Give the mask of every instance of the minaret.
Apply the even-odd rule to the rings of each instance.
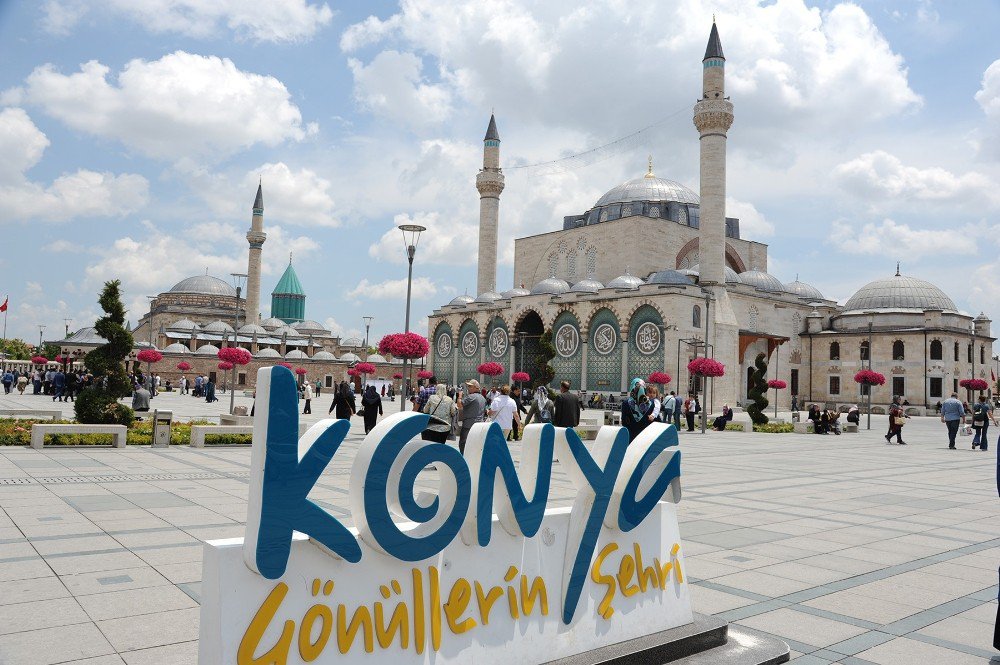
[[[498,236],[499,197],[504,188],[504,177],[499,166],[499,148],[500,140],[494,116],[492,113],[484,140],[484,150],[483,169],[477,174],[476,185],[480,195],[480,212],[478,258],[477,295],[496,290],[497,250]]]
[[[262,186],[259,184],[252,210],[252,217],[251,228],[246,235],[249,245],[248,273],[246,300],[246,322],[254,324],[259,323],[260,305],[261,265],[262,246],[266,239],[266,235],[263,230],[263,207]]]
[[[694,123],[700,134],[700,212],[699,255],[700,270],[699,281],[702,286],[725,285],[725,221],[727,132],[733,121],[733,104],[725,97],[724,84],[724,73],[725,61],[717,28],[714,19],[703,63],[703,95],[694,107]]]

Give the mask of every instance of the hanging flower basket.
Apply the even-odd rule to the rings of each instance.
[[[282,362],[277,363],[277,366],[280,366],[285,367],[289,369],[292,369],[293,365],[290,363],[284,361]]]
[[[177,369],[182,371],[186,371],[191,369],[191,364],[186,361],[181,362],[176,365]]]
[[[688,371],[693,375],[701,377],[720,377],[725,375],[725,366],[715,359],[704,357],[700,357],[691,361],[688,365]]]
[[[34,364],[46,364],[49,360],[47,357],[38,355],[31,358],[31,362]]]
[[[69,356],[60,355],[55,356],[54,361],[61,364],[70,360]]]
[[[294,373],[299,376],[304,376],[307,374],[307,370],[302,367],[298,367],[294,369]]]
[[[429,370],[421,370],[417,372],[417,379],[429,379],[434,378],[434,373]]]
[[[880,386],[885,384],[885,376],[882,374],[869,369],[865,369],[856,373],[854,377],[855,382],[862,385],[873,386]]]
[[[649,383],[663,385],[668,384],[672,381],[672,377],[667,372],[654,372],[649,375],[647,381]]]
[[[380,340],[378,347],[379,353],[385,355],[391,355],[396,358],[407,359],[414,359],[421,358],[427,355],[429,351],[429,343],[426,338],[416,333],[409,332],[407,333],[394,333],[386,335]]]
[[[767,386],[772,389],[779,390],[787,388],[787,384],[784,380],[776,379],[772,379],[767,382]]]
[[[973,391],[984,391],[988,389],[989,385],[985,380],[973,378],[974,379],[964,379],[959,382],[959,385],[963,388]]]
[[[355,377],[360,376],[361,373],[355,368],[351,368],[347,370],[347,375],[351,377]]]
[[[220,361],[218,364],[218,369],[223,370],[232,370],[234,366],[233,362],[225,361]]]
[[[530,382],[530,375],[525,372],[516,372],[511,375],[511,381],[518,383],[525,383]]]
[[[252,357],[251,352],[243,348],[237,347],[226,347],[221,349],[217,352],[217,356],[220,360],[232,363],[236,365],[246,365],[251,361]]]
[[[504,372],[504,368],[500,363],[494,362],[488,362],[480,365],[476,368],[478,373],[486,376],[495,377],[502,375]]]
[[[137,353],[137,361],[149,363],[157,363],[163,359],[162,353],[154,349],[143,349]]]
[[[402,374],[397,372],[392,375],[392,378],[398,380],[403,378],[403,376]]]
[[[356,365],[355,368],[359,373],[365,375],[374,374],[377,370],[375,365],[371,363],[365,362],[361,362]]]

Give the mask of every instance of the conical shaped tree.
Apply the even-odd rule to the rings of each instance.
[[[748,398],[751,402],[747,405],[746,410],[755,425],[762,425],[768,423],[769,419],[764,412],[769,403],[767,396],[767,365],[765,353],[759,353],[755,360],[755,366],[750,378],[750,384],[748,388]]]
[[[119,279],[106,283],[99,299],[99,303],[106,314],[95,323],[95,329],[107,342],[86,355],[83,363],[94,378],[93,386],[83,391],[75,403],[77,421],[85,423],[101,423],[130,424],[135,418],[131,409],[116,402],[119,398],[129,396],[131,389],[125,363],[134,343],[132,334],[127,330],[125,317],[126,313],[121,297]]]

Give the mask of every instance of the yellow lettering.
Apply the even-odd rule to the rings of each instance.
[[[522,575],[520,583],[521,601],[521,606],[522,612],[525,617],[529,616],[535,604],[536,598],[540,597],[541,605],[541,614],[546,617],[548,613],[547,594],[544,580],[540,577],[535,577],[529,590],[526,576]]]
[[[636,564],[638,584],[641,591],[645,593],[647,589],[651,584],[654,588],[659,586],[657,571],[655,567],[643,567],[641,549],[638,543],[633,543],[634,555]]]
[[[617,578],[621,592],[626,597],[630,597],[638,593],[640,589],[637,585],[629,585],[631,578],[636,571],[635,562],[630,555],[625,555],[620,562]]]
[[[414,640],[417,653],[422,655],[425,645],[425,631],[424,616],[425,610],[423,602],[423,586],[422,573],[418,568],[412,569],[413,592],[414,600],[413,604],[414,610]]]
[[[482,585],[477,581],[475,585],[476,596],[482,624],[489,625],[489,617],[493,606],[498,599],[503,596],[503,589],[496,586],[490,588],[489,592],[484,595]]]
[[[384,613],[382,603],[377,601],[374,605],[375,613],[375,630],[377,640],[381,648],[385,649],[390,646],[397,632],[400,634],[400,647],[404,650],[408,648],[409,640],[409,613],[405,602],[399,601],[396,606],[390,618],[388,626],[384,624]]]
[[[372,653],[374,649],[373,638],[373,630],[371,613],[366,606],[361,606],[356,609],[349,624],[346,623],[346,607],[342,604],[337,606],[337,639],[340,652],[345,655],[350,650],[359,629],[363,629],[364,646],[367,653]]]
[[[430,608],[431,614],[430,619],[432,643],[432,648],[435,652],[440,649],[441,641],[441,605],[440,582],[437,567],[431,566],[429,574],[430,594]]]
[[[288,585],[282,582],[275,586],[261,605],[247,629],[238,649],[237,658],[237,665],[285,665],[294,635],[295,623],[289,620],[284,623],[281,635],[275,645],[266,653],[258,657],[253,656],[260,641],[286,595],[288,591]]]
[[[327,645],[333,626],[333,617],[330,608],[326,605],[317,604],[310,607],[303,618],[299,632],[298,645],[301,658],[306,662],[311,662],[319,656]],[[321,619],[320,633],[315,642],[311,641],[313,626],[317,618]]]
[[[675,543],[671,550],[671,556],[674,560],[674,569],[676,577],[678,583],[684,583],[684,578],[678,555],[680,548],[679,543]]]
[[[611,604],[614,598],[616,590],[616,584],[613,575],[601,575],[601,567],[605,559],[612,553],[618,549],[617,543],[608,543],[601,551],[596,558],[591,570],[591,579],[596,584],[602,584],[607,586],[607,590],[601,602],[598,607],[598,612],[603,618],[608,619],[613,615],[614,610]]]
[[[670,576],[670,573],[673,567],[673,563],[669,561],[661,565],[658,559],[654,557],[654,565],[658,571],[659,579],[659,586],[661,590],[665,589]]]
[[[466,579],[460,577],[451,588],[447,601],[444,606],[444,611],[448,626],[454,634],[461,634],[473,628],[477,625],[474,619],[470,618],[460,621],[459,620],[468,607],[472,596],[472,587]]]
[[[507,595],[510,614],[512,619],[519,619],[518,605],[515,588],[511,586],[507,586]],[[510,566],[505,576],[505,581],[510,582],[516,577],[518,570],[515,566]]]

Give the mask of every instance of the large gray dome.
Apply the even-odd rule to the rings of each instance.
[[[190,293],[227,296],[236,296],[236,291],[232,286],[223,280],[209,275],[197,275],[183,280],[174,285],[169,291],[173,293]]]
[[[504,298],[498,293],[494,291],[487,291],[478,295],[474,301],[476,303],[493,303]]]
[[[502,293],[503,299],[509,299],[513,297],[518,297],[523,296],[530,295],[530,291],[526,289],[522,288],[513,288]]]
[[[690,286],[694,281],[687,275],[676,270],[666,269],[652,274],[648,280],[648,284],[675,285],[679,285]]]
[[[449,306],[464,306],[470,303],[474,302],[475,298],[466,294],[457,296],[449,302]]]
[[[845,304],[845,311],[856,311],[890,309],[907,309],[918,310],[939,309],[949,311],[957,311],[955,304],[946,294],[933,284],[921,279],[896,274],[895,276],[871,282],[857,291]]]
[[[640,201],[672,201],[682,203],[699,204],[700,200],[697,194],[683,185],[674,181],[647,175],[643,177],[630,180],[615,187],[607,192],[595,203],[594,208],[616,203]]]
[[[588,278],[575,283],[571,288],[571,292],[584,293],[597,293],[599,290],[604,288],[604,285],[600,282],[592,278]]]
[[[733,269],[726,265],[724,269],[725,279],[726,283],[735,283],[739,284],[743,283],[739,274],[736,273]],[[700,264],[693,264],[690,268],[678,271],[689,276],[700,277]]]
[[[641,278],[631,275],[626,269],[626,273],[610,281],[607,285],[608,288],[634,290],[638,288],[645,283]]]
[[[564,280],[554,277],[550,277],[536,284],[531,290],[531,295],[548,294],[556,295],[568,292],[571,286]]]
[[[800,281],[798,279],[784,285],[786,291],[801,298],[806,299],[811,301],[816,300],[825,300],[823,294],[816,288],[806,283]]]
[[[775,277],[767,272],[756,270],[750,270],[739,273],[739,280],[743,283],[763,291],[772,292],[781,292],[785,291],[785,287],[783,283]]]

